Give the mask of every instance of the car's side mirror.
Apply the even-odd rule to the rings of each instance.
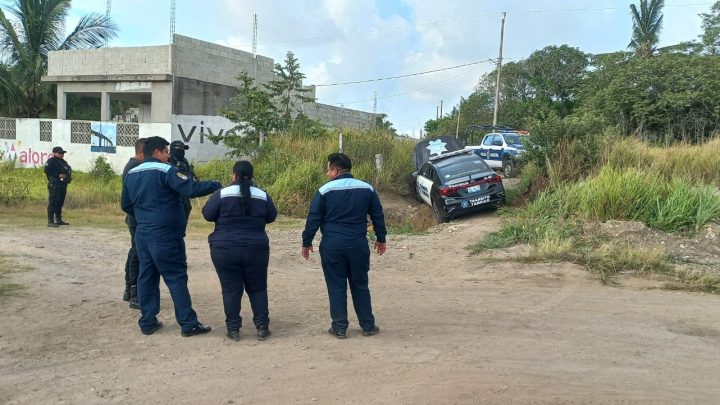
[[[500,140],[494,140],[493,142],[493,146],[502,146],[503,144],[504,143]]]

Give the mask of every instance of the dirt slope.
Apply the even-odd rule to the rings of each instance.
[[[153,336],[144,336],[137,331],[137,313],[120,300],[123,285],[122,268],[129,238],[125,232],[82,228],[74,224],[54,231],[51,239],[45,229],[14,229],[0,225],[0,250],[36,270],[13,275],[14,281],[30,286],[23,294],[1,300],[0,357],[0,404],[85,403],[259,403],[292,404],[347,402],[360,404],[417,403],[716,403],[720,393],[716,376],[720,366],[720,296],[632,287],[604,287],[583,270],[568,264],[529,265],[467,256],[463,247],[499,226],[494,214],[484,214],[432,228],[425,236],[390,236],[388,254],[372,259],[371,288],[381,335],[362,338],[353,317],[347,340],[336,340],[328,335],[327,298],[317,253],[307,262],[299,257],[300,229],[271,228],[270,294],[272,338],[258,343],[247,326],[239,343],[225,338],[219,282],[211,266],[206,238],[195,236],[187,240],[191,294],[200,319],[214,327],[208,336],[181,338],[167,290],[163,287],[160,318],[167,325]],[[242,313],[249,327],[251,316],[246,299]]]

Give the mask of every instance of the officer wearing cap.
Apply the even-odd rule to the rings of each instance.
[[[185,157],[185,151],[189,149],[189,146],[184,144],[182,141],[177,140],[170,143],[170,157],[168,163],[174,166],[178,172],[184,175],[193,181],[199,181],[198,177],[195,175],[193,166],[188,161]],[[190,198],[183,197],[183,205],[187,221],[188,218],[192,209]]]
[[[60,225],[70,225],[62,220],[62,209],[65,199],[67,190],[67,186],[72,180],[72,171],[70,165],[63,159],[66,152],[62,147],[57,146],[52,149],[52,155],[45,164],[44,169],[47,178],[49,195],[47,211],[48,221],[48,227],[57,227]]]
[[[181,327],[181,335],[186,337],[209,332],[211,327],[201,324],[192,306],[190,295],[187,286],[187,260],[183,238],[187,224],[181,197],[197,197],[207,195],[223,187],[219,182],[211,181],[195,182],[167,163],[169,156],[168,143],[165,139],[156,136],[147,138],[143,149],[144,159],[143,163],[129,171],[124,179],[121,200],[121,208],[128,214],[133,214],[137,223],[135,238],[135,244],[140,264],[137,290],[141,313],[138,323],[143,334],[150,335],[159,329],[163,324],[156,319],[160,309],[160,297],[159,282],[161,275],[168,288],[174,304],[176,320]]]

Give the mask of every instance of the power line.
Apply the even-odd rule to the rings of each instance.
[[[408,91],[385,96],[377,97],[377,99],[387,99],[397,97],[427,89],[446,82],[468,74],[477,69],[473,68],[459,74],[423,87]],[[331,104],[338,105],[355,104],[360,103],[367,102],[375,100],[375,98],[369,98],[371,99],[366,99],[347,102],[337,102]]]
[[[344,85],[365,83],[372,82],[395,79],[416,76],[459,68],[478,64],[492,62],[491,58],[486,60],[477,61],[464,64],[447,67],[433,70],[402,75],[380,78],[346,82],[314,85],[317,87],[326,87]]]

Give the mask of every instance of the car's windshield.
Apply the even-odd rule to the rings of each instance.
[[[445,182],[465,176],[469,176],[476,173],[485,172],[490,170],[486,163],[481,159],[463,159],[438,168],[438,173],[442,181]]]
[[[522,144],[522,140],[523,138],[519,135],[505,134],[505,140],[507,144]]]

